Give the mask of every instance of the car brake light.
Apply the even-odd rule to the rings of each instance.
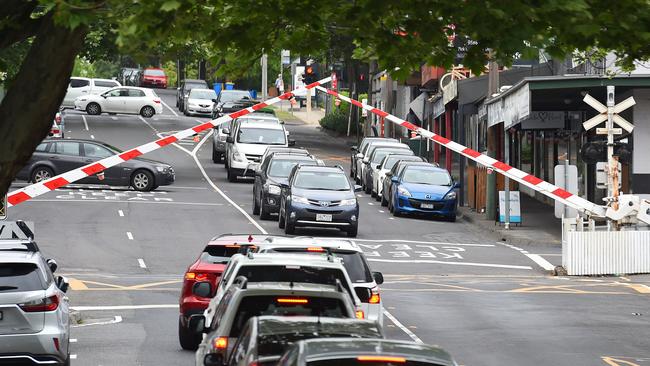
[[[154,99],[154,102],[158,104],[162,103],[160,102],[162,101],[158,99]]]
[[[324,252],[325,250],[321,247],[308,247],[307,250],[309,252]]]
[[[381,302],[381,297],[379,291],[377,287],[371,289],[372,294],[368,301],[371,304],[377,304]]]
[[[240,245],[234,244],[232,245],[226,245],[227,248],[240,248]]]
[[[204,281],[208,280],[208,275],[204,273],[199,273],[189,272],[185,274],[185,279],[188,280],[200,281]]]
[[[215,348],[218,349],[226,349],[228,345],[228,338],[226,337],[217,337],[213,342]]]
[[[59,339],[55,337],[54,336],[53,340],[55,347],[57,351],[60,351],[60,348]]]
[[[58,296],[54,295],[47,298],[39,299],[17,305],[24,311],[27,312],[38,312],[53,311],[57,309],[59,304],[59,300]]]
[[[306,304],[308,303],[308,299],[302,298],[277,298],[276,302],[283,304]]]
[[[363,319],[365,318],[365,314],[364,314],[363,310],[357,310],[356,312],[355,310],[355,315],[357,319]]]
[[[358,361],[367,362],[381,362],[402,363],[406,363],[406,359],[402,357],[382,356],[358,356],[357,359]]]

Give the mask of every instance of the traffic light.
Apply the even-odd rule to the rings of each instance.
[[[606,141],[600,141],[588,142],[581,147],[580,154],[583,161],[588,164],[594,164],[598,162],[607,162],[607,148]],[[618,156],[621,163],[629,163],[632,159],[632,148],[626,143],[616,142],[614,148],[614,155]]]

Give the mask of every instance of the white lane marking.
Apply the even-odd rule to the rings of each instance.
[[[361,198],[364,196],[361,194],[357,194],[357,197]]]
[[[133,234],[130,232],[126,232],[126,234],[129,240],[134,240]]]
[[[77,339],[75,338],[70,338],[69,341],[71,343],[77,343]]]
[[[118,214],[120,217],[124,217],[124,214],[122,210],[118,210]]]
[[[545,270],[550,271],[554,270],[555,266],[539,255],[537,254],[528,254],[524,253],[525,255]]]
[[[82,118],[84,125],[86,131],[89,131],[89,126],[88,128],[87,120],[85,115],[82,115]],[[70,132],[69,130],[68,132]]]
[[[381,213],[385,213],[385,211],[383,210],[377,210]]]
[[[375,242],[379,243],[384,242],[397,242],[402,243],[425,244],[449,245],[460,246],[485,247],[495,247],[495,245],[491,244],[467,243],[442,242],[424,241],[420,241],[397,239],[361,239],[355,238],[354,241],[359,242]],[[326,237],[317,237],[317,239],[329,239]]]
[[[160,138],[160,132],[154,127],[146,120],[141,116],[138,116],[141,121],[143,122],[155,132]]]
[[[562,254],[560,253],[538,253],[534,255],[545,256],[562,256]]]
[[[155,201],[128,201],[106,200],[93,200],[85,199],[87,200],[65,199],[33,199],[29,202],[55,202],[59,203],[64,202],[70,202],[77,203],[81,202],[88,203],[123,203],[127,202],[130,204],[162,204],[183,205],[206,206],[224,206],[224,203],[207,203],[183,202]]]
[[[70,359],[72,360],[77,359],[77,355],[75,354],[70,354]]]
[[[95,139],[94,135],[90,134],[92,135],[90,135],[91,139]]]
[[[389,217],[389,220],[395,220],[395,218],[393,217]]]
[[[111,119],[114,120],[118,120],[118,118],[114,116],[112,116]]]
[[[138,261],[140,268],[146,269],[147,267],[143,259],[142,258],[138,258]]]
[[[466,266],[485,267],[496,268],[519,269],[532,270],[532,267],[528,266],[510,265],[495,264],[485,263],[463,262],[451,262],[431,260],[399,260],[387,259],[367,258],[368,261],[380,262],[393,263],[417,263],[440,264]]]
[[[383,309],[384,314],[388,319],[389,317],[390,321],[398,327],[414,341],[418,343],[423,344],[424,342],[416,335],[409,329],[406,327],[396,318],[385,309]]]
[[[177,116],[178,118],[178,114],[168,105],[162,100],[162,98],[160,98],[161,100],[161,103],[175,115],[173,116]]]
[[[125,310],[135,310],[158,309],[176,309],[180,306],[177,304],[153,304],[151,305],[128,305],[106,306],[72,306],[70,309],[78,311],[102,311]]]
[[[375,204],[371,202],[368,202],[368,205],[372,205],[371,206]]]
[[[115,324],[119,323],[123,321],[122,317],[118,315],[116,315],[112,320],[99,322],[95,322],[87,323],[73,325],[70,327],[79,328],[77,327],[82,327],[96,325],[104,325]],[[70,307],[74,310],[80,311],[82,311],[74,307]]]

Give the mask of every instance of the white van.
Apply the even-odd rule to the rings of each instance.
[[[289,140],[284,125],[280,124],[252,120],[252,121],[243,121],[233,124],[233,128],[229,133],[226,140],[226,156],[225,163],[228,175],[229,182],[235,182],[238,176],[254,176],[255,171],[254,167],[259,163],[267,147],[272,146],[279,146],[286,147],[295,145],[295,141]]]
[[[83,77],[71,77],[64,100],[63,99],[62,107],[67,108],[75,108],[75,100],[77,97],[91,94],[98,95],[108,90],[122,85],[118,81],[110,79],[87,78]]]

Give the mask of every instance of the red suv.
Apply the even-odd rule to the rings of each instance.
[[[189,266],[184,276],[184,280],[179,303],[180,307],[179,322],[179,341],[182,349],[195,350],[201,341],[201,337],[188,328],[188,322],[191,315],[200,314],[208,307],[211,297],[201,297],[194,294],[193,289],[194,285],[201,282],[210,282],[214,290],[231,256],[239,252],[241,245],[258,244],[265,240],[266,236],[224,234],[210,240],[194,263]]]
[[[141,87],[163,88],[167,88],[168,80],[167,82],[167,77],[163,69],[157,68],[146,68],[143,72],[140,82]]]

